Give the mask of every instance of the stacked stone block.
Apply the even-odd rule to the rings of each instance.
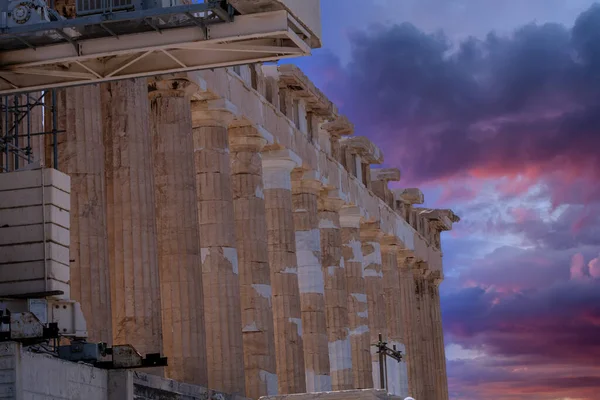
[[[318,198],[322,184],[314,171],[310,172],[299,171],[294,174],[293,187],[293,201],[296,248],[303,334],[304,355],[306,372],[306,392],[318,392],[331,391],[332,385],[330,373],[330,365],[326,324],[325,305],[325,292],[324,273],[322,264],[321,247],[318,213]]]
[[[273,314],[279,394],[304,393],[306,389],[305,362],[303,351],[303,332],[296,252],[296,242],[293,213],[291,173],[300,163],[298,156],[287,150],[273,150],[263,153],[263,176],[269,252],[269,262],[271,273]]]
[[[70,270],[69,266],[70,224],[69,216],[70,204],[70,177],[53,169],[36,169],[36,170],[12,172],[0,174],[0,294],[8,295],[32,294],[59,291],[65,293],[57,297],[70,298]]]
[[[149,91],[151,115],[152,165],[154,189],[152,194],[156,202],[156,230],[157,254],[160,276],[161,311],[163,331],[163,349],[170,362],[165,371],[168,377],[190,383],[206,385],[208,381],[204,312],[203,283],[198,220],[196,181],[192,148],[192,124],[189,97],[194,90],[188,81],[181,79],[150,81]],[[139,125],[144,126],[144,121],[140,121]]]

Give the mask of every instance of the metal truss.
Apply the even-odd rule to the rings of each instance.
[[[5,29],[0,32],[0,86],[0,94],[6,94],[93,83],[130,78],[276,60],[310,54],[310,33],[285,10],[234,16],[231,7],[223,8],[223,1],[211,1],[205,3],[89,16]]]

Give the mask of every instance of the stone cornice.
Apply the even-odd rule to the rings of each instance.
[[[394,195],[396,200],[408,204],[412,205],[417,204],[424,204],[424,196],[421,190],[417,188],[409,188],[407,189],[398,189],[394,191]]]
[[[451,231],[453,223],[456,223],[460,221],[460,219],[452,210],[446,209],[416,209],[420,211],[419,215],[429,220],[433,228],[439,231]]]
[[[328,121],[321,125],[321,128],[327,131],[331,135],[338,138],[342,136],[350,136],[354,134],[354,125],[348,119],[348,118],[342,115],[333,115]]]
[[[346,147],[352,154],[356,154],[360,155],[365,162],[369,164],[379,164],[383,163],[384,159],[382,151],[372,142],[367,138],[363,136],[356,136],[348,138],[343,138],[341,141],[342,146],[346,146]]]
[[[381,181],[388,182],[392,181],[396,182],[401,180],[401,173],[399,169],[395,168],[371,168],[371,181]]]
[[[268,72],[270,76],[277,76],[280,87],[290,89],[293,93],[294,97],[305,100],[307,107],[307,111],[312,112],[320,116],[329,117],[335,113],[335,108],[333,104],[306,76],[296,65],[289,64],[278,66],[264,66],[262,69]]]

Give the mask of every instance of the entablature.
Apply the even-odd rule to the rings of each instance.
[[[307,111],[323,117],[328,117],[332,115],[334,111],[334,105],[306,76],[298,67],[292,64],[286,64],[277,67],[280,87],[288,89],[293,92],[293,96],[297,98],[301,98],[305,100]]]
[[[312,141],[296,127],[294,123],[271,102],[252,88],[238,76],[227,70],[215,70],[213,71],[201,71],[190,74],[191,79],[199,80],[198,86],[205,88],[210,94],[201,96],[211,98],[220,97],[228,99],[237,107],[239,118],[252,123],[259,130],[269,133],[272,138],[270,147],[291,150],[301,159],[303,169],[318,172],[324,190],[335,191],[337,197],[348,206],[355,206],[360,212],[362,222],[378,222],[383,234],[397,237],[402,247],[412,252],[418,261],[425,263],[432,269],[441,269],[441,251],[431,241],[412,226],[398,211],[397,207],[391,207],[383,201],[361,180],[351,173],[325,149]],[[417,189],[405,189],[401,191],[394,191],[394,201],[411,206],[423,201],[423,194]],[[339,117],[334,120],[321,125],[322,129],[330,123],[329,128],[336,126],[350,128],[350,124],[345,117]],[[368,149],[370,140],[361,138],[356,140],[362,147]],[[374,144],[372,149],[377,148],[371,160],[378,156],[382,160],[381,152]]]

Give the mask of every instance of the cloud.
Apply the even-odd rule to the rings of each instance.
[[[450,361],[448,365],[450,384],[450,394],[452,399],[505,400],[596,400],[599,386],[600,386],[600,371],[594,368],[586,367],[570,367],[571,376],[564,376],[565,367],[559,364],[552,363],[525,367],[517,360],[501,358],[480,357],[475,359],[461,359]]]
[[[503,400],[596,399],[600,384],[600,263],[600,112],[600,4],[582,13],[572,28],[552,23],[525,25],[509,35],[492,34],[453,42],[456,36],[417,28],[410,24],[382,24],[350,34],[351,52],[348,63],[340,61],[333,52],[324,52],[310,60],[308,73],[357,125],[357,134],[367,135],[385,150],[387,163],[403,170],[401,186],[418,185],[426,192],[427,206],[451,207],[463,218],[450,234],[443,235],[445,281],[441,288],[446,343],[452,347],[448,369],[452,399]],[[446,2],[449,8],[461,5],[459,0]]]
[[[510,398],[525,399],[556,399],[559,393],[576,395],[583,399],[593,399],[588,388],[600,388],[600,368],[597,361],[600,356],[600,300],[599,281],[581,276],[578,280],[554,283],[540,289],[531,289],[508,293],[493,287],[483,288],[478,286],[462,289],[443,297],[446,340],[465,349],[477,351],[481,356],[466,360],[450,360],[448,367],[451,388],[457,392],[453,398],[499,399]],[[552,394],[556,397],[546,397]]]
[[[425,33],[410,24],[375,26],[368,31],[356,32],[351,36],[352,58],[348,65],[343,66],[329,55],[320,68],[336,67],[337,79],[323,82],[325,92],[344,100],[342,108],[357,124],[360,133],[370,135],[404,171],[404,176],[415,183],[448,180],[467,175],[516,178],[526,173],[530,180],[546,177],[556,185],[580,178],[600,179],[600,157],[597,150],[600,146],[600,49],[600,6],[593,6],[579,17],[572,30],[558,24],[526,25],[509,36],[501,36],[491,33],[482,40],[471,38],[455,45],[441,33]],[[590,197],[600,198],[600,189],[588,190]]]

